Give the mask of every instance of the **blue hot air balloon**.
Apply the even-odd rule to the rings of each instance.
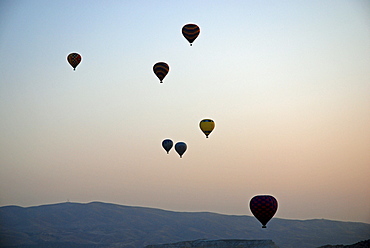
[[[176,152],[180,155],[180,158],[182,158],[182,156],[185,152],[187,149],[187,145],[183,142],[178,142],[175,144],[175,148]]]
[[[166,139],[162,141],[162,146],[166,151],[167,153],[167,155],[173,146],[173,141],[169,139]]]

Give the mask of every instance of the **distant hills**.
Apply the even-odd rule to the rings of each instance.
[[[369,248],[370,246],[370,239],[368,240],[359,242],[355,244],[351,245],[329,245],[318,247],[321,248]]]
[[[227,239],[222,240],[218,239],[219,240],[204,240],[186,241],[175,243],[170,244],[154,245],[150,245],[144,248],[229,248],[233,247],[244,248],[279,248],[273,241],[269,240],[253,240]]]
[[[204,240],[186,241],[169,244],[155,245],[151,245],[144,247],[147,248],[200,248],[198,247],[207,248],[228,248],[232,247],[247,248],[279,248],[273,241],[269,240],[236,240],[229,239],[225,240]],[[370,248],[370,239],[368,240],[359,242],[355,244],[351,245],[328,245],[320,247],[319,248]]]
[[[23,208],[18,206],[10,206],[0,207],[0,248],[41,248],[45,247],[52,248],[66,247],[73,248],[107,248],[111,247],[134,248],[140,248],[150,245],[172,243],[191,240],[206,239],[243,239],[254,240],[265,239],[272,240],[281,248],[316,248],[320,246],[341,244],[350,245],[370,238],[370,224],[354,222],[345,222],[320,219],[310,220],[291,220],[275,218],[269,222],[267,229],[262,229],[260,224],[254,217],[237,215],[226,215],[207,212],[176,212],[151,208],[126,206],[107,203],[95,202],[85,204],[69,203],[64,203]]]

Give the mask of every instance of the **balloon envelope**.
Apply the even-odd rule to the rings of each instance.
[[[167,63],[163,62],[158,62],[153,66],[153,70],[157,77],[159,78],[161,84],[163,81],[163,80],[168,73],[169,71],[169,65]]]
[[[200,28],[195,24],[185,24],[187,25],[183,26],[182,31],[183,36],[187,39],[190,44],[191,45],[198,36],[200,32]]]
[[[208,136],[213,130],[215,126],[215,124],[213,120],[209,119],[203,119],[200,123],[199,125],[201,130],[202,130],[202,131],[206,136],[207,139],[208,137]]]
[[[167,151],[167,155],[169,152],[173,146],[173,141],[169,139],[166,139],[162,141],[162,147]]]
[[[67,56],[67,60],[69,63],[73,68],[75,70],[76,67],[78,66],[82,59],[81,55],[80,55],[77,53],[72,53]]]
[[[175,144],[175,148],[176,152],[180,155],[180,158],[182,158],[182,156],[185,152],[187,148],[187,145],[183,142],[178,142]]]
[[[276,199],[273,196],[269,195],[258,195],[253,197],[250,201],[250,209],[254,216],[261,222],[262,226],[262,228],[266,228],[266,225],[270,219],[274,216],[276,212],[278,207],[278,203]]]

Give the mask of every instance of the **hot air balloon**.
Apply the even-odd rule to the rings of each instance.
[[[208,137],[208,136],[213,130],[215,126],[215,124],[213,120],[209,119],[203,119],[200,123],[199,125],[201,130],[202,130],[202,131],[206,136],[207,139]]]
[[[81,55],[80,55],[77,53],[72,53],[67,56],[67,60],[69,63],[73,68],[75,70],[76,67],[78,66],[82,59]]]
[[[276,212],[278,207],[278,203],[276,199],[273,196],[269,195],[258,195],[253,197],[250,201],[250,209],[254,216],[261,222],[262,226],[262,228],[266,228],[266,225],[271,218],[273,217]]]
[[[167,151],[167,155],[169,152],[173,146],[173,141],[169,139],[166,139],[162,141],[162,147]]]
[[[191,47],[194,41],[198,36],[200,32],[200,28],[195,24],[185,24],[187,25],[183,26],[182,31],[183,36],[187,39],[190,44]]]
[[[161,84],[162,82],[163,84],[163,80],[168,73],[169,71],[169,65],[167,63],[163,62],[158,62],[153,66],[153,70],[157,77],[159,78]]]
[[[185,152],[187,148],[187,145],[183,142],[178,142],[175,144],[175,148],[176,152],[180,155],[180,158],[182,158],[182,156]]]

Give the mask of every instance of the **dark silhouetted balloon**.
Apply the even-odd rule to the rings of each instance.
[[[258,195],[253,197],[250,201],[250,209],[254,216],[261,222],[262,226],[262,228],[266,228],[266,225],[269,221],[275,214],[277,210],[278,206],[278,202],[277,201],[273,196],[269,195]]]
[[[67,60],[69,63],[73,68],[75,70],[76,67],[78,66],[82,59],[81,55],[80,55],[77,53],[72,53],[67,56]]]
[[[167,155],[169,152],[173,146],[173,141],[169,139],[166,139],[162,141],[162,147],[167,151]]]
[[[199,125],[201,130],[202,130],[202,131],[206,136],[207,139],[208,137],[208,136],[213,130],[215,126],[215,124],[213,120],[209,119],[203,119],[200,123]]]
[[[176,152],[180,155],[180,158],[182,158],[182,156],[185,152],[187,149],[187,145],[183,142],[178,142],[175,144],[175,148]]]
[[[194,41],[198,36],[200,32],[200,28],[195,24],[185,24],[187,25],[183,26],[182,31],[183,36],[187,39],[190,44],[191,47]]]
[[[165,78],[169,71],[169,65],[167,63],[163,62],[158,62],[153,66],[153,70],[157,77],[159,78],[161,84],[162,82],[163,84],[163,79]]]

